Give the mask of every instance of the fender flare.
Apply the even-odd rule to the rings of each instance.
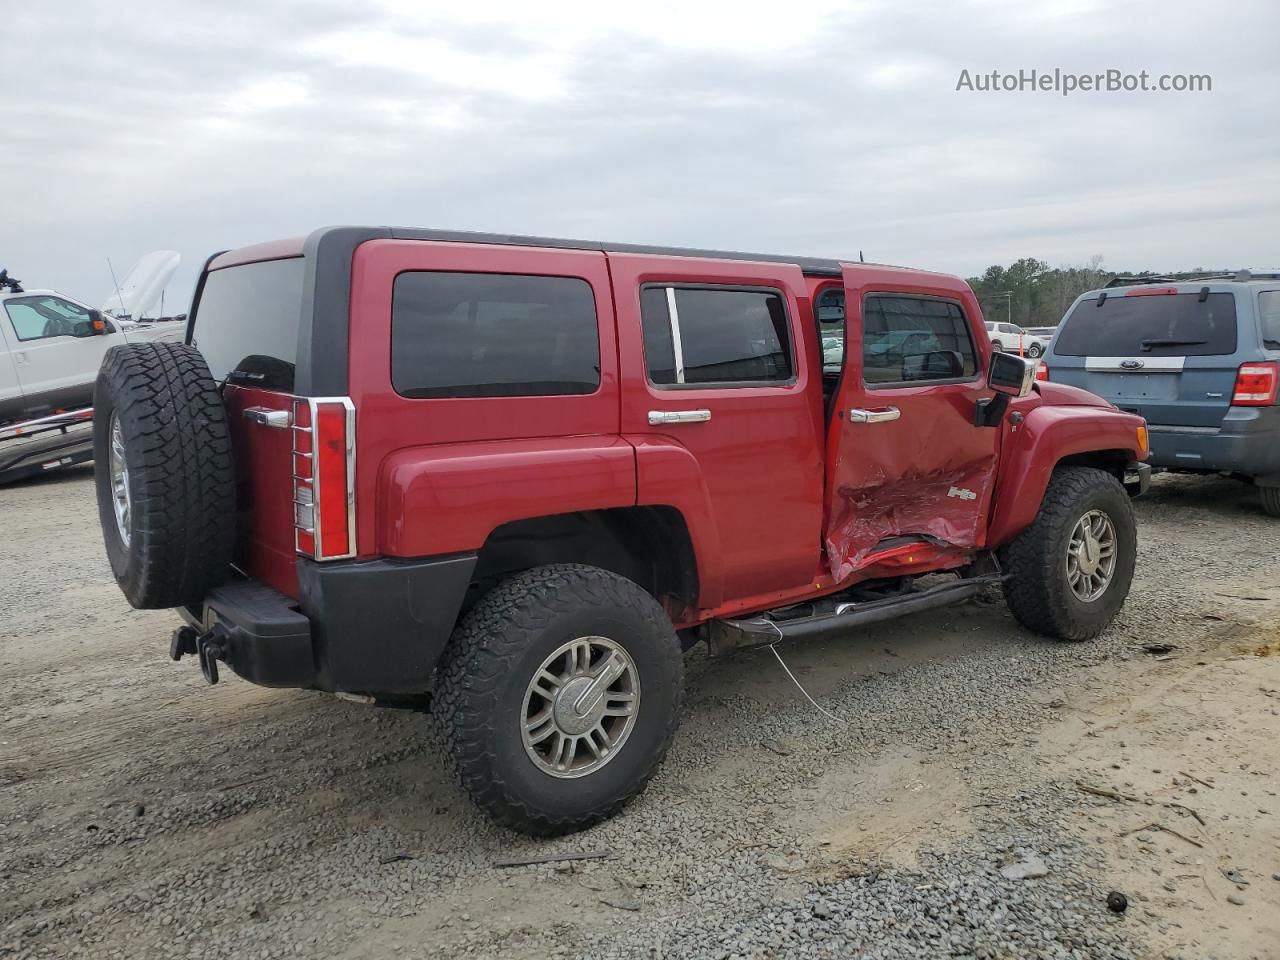
[[[987,546],[991,548],[1002,546],[1013,539],[1034,521],[1055,468],[1065,459],[1093,454],[1122,468],[1128,463],[1144,459],[1148,452],[1138,443],[1137,429],[1145,424],[1141,417],[1093,406],[1067,406],[1043,405],[1029,411],[1022,423],[1008,429],[1003,444],[991,519],[988,527]]]

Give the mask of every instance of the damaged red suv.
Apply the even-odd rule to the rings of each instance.
[[[1015,616],[1034,632],[1071,641],[1094,637],[1110,623],[1126,598],[1134,571],[1136,532],[1127,490],[1147,483],[1145,422],[1077,388],[1033,381],[1033,364],[991,349],[976,298],[962,279],[920,271],[842,261],[424,230],[342,227],[219,254],[208,260],[194,296],[185,344],[139,343],[110,351],[95,388],[96,478],[106,550],[119,585],[134,607],[177,608],[185,622],[170,642],[174,659],[194,653],[212,682],[221,663],[252,683],[360,694],[394,702],[431,694],[465,787],[500,822],[537,835],[573,831],[611,814],[646,786],[672,739],[681,707],[682,651],[702,639],[715,649],[821,635],[966,599],[999,583]]]

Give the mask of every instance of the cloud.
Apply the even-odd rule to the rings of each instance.
[[[0,223],[0,264],[26,279],[96,301],[108,290],[107,256],[120,268],[150,248],[181,249],[186,290],[207,253],[337,222],[390,223],[856,257],[969,273],[1022,256],[1077,263],[1099,252],[1114,266],[1273,265],[1280,131],[1268,122],[1278,73],[1268,45],[1280,16],[1271,0],[1237,3],[1206,20],[1192,3],[988,2],[966,4],[657,2],[627,9],[592,3],[453,5],[235,0],[214,5],[142,2],[127,14],[93,3],[27,4],[10,17],[0,69],[9,96],[0,159],[6,201]],[[959,72],[1055,68],[1082,73],[1111,70],[1213,74],[1213,93],[973,93],[954,89]],[[69,55],[50,58],[49,36]]]

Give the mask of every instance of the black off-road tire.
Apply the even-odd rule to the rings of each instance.
[[[654,598],[635,583],[614,573],[583,565],[563,564],[539,567],[512,576],[487,593],[466,616],[451,639],[439,671],[434,707],[461,781],[478,806],[503,825],[531,835],[549,836],[578,831],[614,814],[644,789],[667,752],[676,728],[683,695],[682,649],[668,616]],[[522,731],[526,687],[545,659],[569,640],[591,636],[608,638],[622,646],[634,662],[641,686],[634,727],[613,758],[596,770],[575,779],[558,779],[537,767],[526,752]]]
[[[1136,525],[1130,499],[1120,481],[1110,473],[1091,467],[1069,466],[1055,469],[1034,522],[999,554],[1005,572],[1004,593],[1009,608],[1020,623],[1036,633],[1063,640],[1089,640],[1099,635],[1112,621],[1126,600],[1133,577],[1136,555]],[[1071,591],[1066,572],[1067,548],[1073,528],[1083,515],[1094,508],[1106,512],[1116,532],[1117,560],[1110,584],[1102,595],[1089,603],[1082,600]]]
[[[1043,353],[1042,348],[1037,344],[1033,344],[1028,347],[1026,352],[1028,357],[1032,359],[1038,359]]]
[[[1004,351],[1003,345],[998,341],[992,341],[992,348],[993,352],[999,353]]]
[[[232,557],[235,534],[235,486],[231,442],[223,402],[204,359],[193,346],[158,341],[117,346],[107,352],[95,384],[94,401],[95,484],[106,551],[114,577],[134,608],[167,608],[198,602],[209,590],[225,580]],[[128,546],[120,536],[113,504],[110,465],[111,428],[117,417],[122,431],[131,503]]]
[[[1260,498],[1263,509],[1266,514],[1272,517],[1280,517],[1280,487],[1270,486],[1259,486],[1259,492]]]

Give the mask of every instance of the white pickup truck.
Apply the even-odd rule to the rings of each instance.
[[[0,270],[0,483],[90,458],[91,451],[85,447],[91,413],[94,383],[105,352],[114,345],[146,339],[182,340],[186,323],[171,320],[141,323],[117,318],[53,290],[27,290]]]
[[[182,340],[185,324],[172,321],[141,323],[118,320],[52,290],[25,290],[18,293],[0,291],[0,423],[40,418],[61,410],[72,410],[91,406],[95,378],[106,350],[115,345],[142,339]]]

